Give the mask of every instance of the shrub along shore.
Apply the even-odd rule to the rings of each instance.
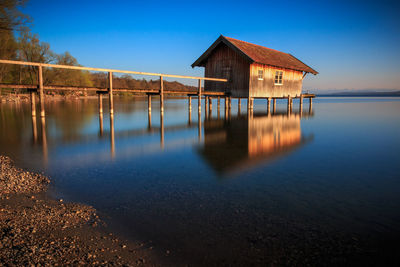
[[[123,242],[110,233],[105,232],[104,224],[97,215],[94,208],[86,205],[74,203],[66,203],[62,200],[50,199],[45,192],[50,181],[45,175],[27,171],[17,168],[9,157],[0,156],[0,265],[16,265],[20,266],[33,265],[100,265],[151,266],[158,265],[152,251],[141,243]]]

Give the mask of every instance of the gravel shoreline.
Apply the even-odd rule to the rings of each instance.
[[[159,266],[150,250],[139,243],[123,242],[105,230],[104,225],[97,215],[94,208],[86,205],[75,203],[64,203],[64,201],[49,198],[45,192],[50,181],[47,177],[40,174],[29,172],[15,167],[11,159],[0,155],[0,266],[31,265],[116,265],[133,266]]]

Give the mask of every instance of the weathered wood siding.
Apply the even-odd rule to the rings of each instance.
[[[205,66],[205,77],[224,78],[230,79],[227,83],[209,81],[205,81],[205,91],[223,91],[230,92],[233,97],[248,97],[249,87],[249,78],[250,64],[245,59],[223,43],[220,43],[209,57]]]
[[[250,65],[250,97],[287,97],[289,94],[291,97],[300,96],[302,88],[302,78],[303,74],[301,71],[297,71],[286,69],[274,67],[266,65],[258,64],[255,63]],[[283,71],[283,85],[275,85],[275,73],[278,69]],[[258,70],[262,68],[264,77],[262,81],[258,79]]]

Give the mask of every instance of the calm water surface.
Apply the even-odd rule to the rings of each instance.
[[[256,100],[253,116],[248,118],[244,101],[240,112],[234,100],[230,114],[226,119],[223,102],[218,115],[216,100],[211,114],[205,114],[203,105],[200,124],[195,100],[190,115],[186,100],[167,99],[164,117],[160,117],[157,101],[153,101],[153,110],[149,121],[146,102],[130,98],[121,99],[116,98],[114,120],[110,120],[106,109],[101,127],[97,107],[97,99],[47,103],[45,131],[39,117],[36,123],[36,134],[33,130],[29,104],[0,103],[0,153],[12,157],[18,166],[43,172],[52,178],[51,194],[68,200],[92,205],[101,213],[111,229],[126,239],[139,240],[170,264],[211,265],[286,265],[360,263],[395,265],[398,261],[400,232],[400,98],[316,98],[311,113],[306,100],[301,117],[295,101],[291,116],[286,115],[286,102],[279,102],[275,114],[269,116],[266,112],[266,101]]]

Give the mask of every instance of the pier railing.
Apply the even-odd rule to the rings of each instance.
[[[36,66],[38,69],[38,85],[13,85],[1,84],[0,87],[21,88],[28,89],[31,93],[32,115],[35,115],[35,91],[38,91],[40,104],[40,113],[41,117],[45,117],[44,98],[44,90],[49,90],[53,89],[58,90],[94,90],[98,93],[100,102],[102,99],[102,94],[107,93],[109,94],[109,110],[110,114],[114,114],[113,103],[113,91],[120,91],[136,93],[144,93],[148,95],[149,101],[149,105],[151,105],[151,95],[160,95],[160,111],[164,112],[164,94],[197,95],[200,103],[202,94],[207,95],[224,96],[226,92],[202,92],[201,81],[206,80],[220,82],[227,82],[228,79],[202,77],[179,75],[156,73],[122,70],[102,68],[98,68],[77,66],[63,65],[21,61],[7,60],[0,60],[0,63],[5,64],[32,66]],[[108,88],[83,87],[65,86],[45,86],[43,83],[43,67],[74,70],[80,70],[104,72],[108,72]],[[158,76],[160,80],[160,90],[148,89],[113,89],[113,73],[131,74],[149,76]],[[193,79],[198,80],[198,92],[190,91],[164,90],[163,77],[186,79]],[[201,105],[199,105],[199,109],[201,109]]]

